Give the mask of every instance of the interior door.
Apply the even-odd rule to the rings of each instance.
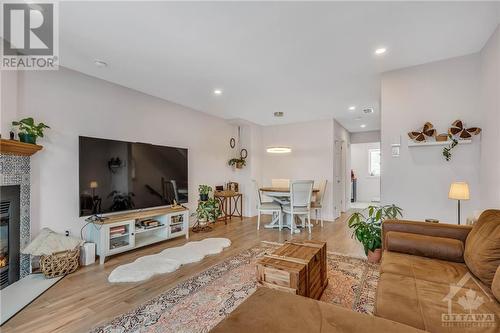
[[[342,186],[342,180],[343,176],[342,171],[342,141],[338,140],[335,140],[334,166],[334,217],[339,218],[342,210],[342,199],[343,201],[342,194],[343,193]]]

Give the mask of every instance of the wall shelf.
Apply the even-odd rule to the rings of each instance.
[[[453,142],[450,140],[446,140],[448,141],[435,141],[418,143],[413,141],[408,141],[408,147],[414,147],[433,146],[444,146],[449,145]],[[472,140],[458,140],[458,144],[468,144],[472,143]]]
[[[43,146],[32,144],[24,143],[19,141],[3,139],[0,139],[0,153],[5,154],[17,155],[24,156],[30,156],[43,148]]]

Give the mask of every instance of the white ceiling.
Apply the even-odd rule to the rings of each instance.
[[[60,59],[63,66],[205,112],[225,118],[240,118],[264,125],[336,118],[351,132],[379,129],[379,76],[381,72],[476,52],[480,50],[498,23],[498,3],[464,2],[446,3],[378,2],[289,2],[285,3],[227,2],[65,2],[60,4]],[[375,113],[355,121],[365,106],[374,106]],[[389,49],[384,56],[374,56],[373,51],[382,45]],[[97,68],[94,59],[102,59],[110,65],[105,68]],[[285,117],[279,120],[273,117],[275,111],[285,111]],[[224,90],[221,96],[212,95],[215,88]],[[357,111],[348,112],[349,105],[357,105]],[[363,122],[367,128],[358,127]]]

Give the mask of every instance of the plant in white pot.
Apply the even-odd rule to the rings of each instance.
[[[383,206],[370,206],[363,210],[352,214],[348,220],[348,225],[353,231],[352,236],[356,238],[363,246],[364,250],[369,262],[375,263],[380,262],[382,241],[381,237],[382,225],[383,221],[387,219],[397,219],[398,217],[402,217],[402,209],[394,205],[387,205]]]
[[[201,227],[211,222],[214,222],[221,216],[222,212],[220,205],[220,203],[217,199],[213,198],[209,198],[205,201],[200,201],[196,210],[193,214],[198,220]]]

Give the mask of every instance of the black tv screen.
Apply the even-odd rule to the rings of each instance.
[[[84,216],[169,205],[173,204],[174,200],[178,203],[186,203],[188,199],[188,150],[183,148],[168,147],[142,143],[136,143],[79,136],[79,182],[80,204],[80,216]]]

